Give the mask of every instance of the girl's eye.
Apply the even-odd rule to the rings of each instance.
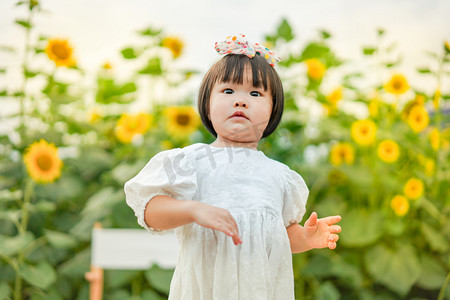
[[[231,89],[226,89],[222,92],[225,94],[232,94],[235,92]]]
[[[250,93],[251,96],[258,97],[262,95],[260,93],[256,91],[253,91]]]

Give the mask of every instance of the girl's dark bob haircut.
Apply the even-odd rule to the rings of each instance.
[[[212,66],[206,74],[201,83],[198,100],[198,109],[203,123],[208,130],[217,138],[217,134],[209,118],[210,102],[211,91],[216,83],[225,82],[229,82],[235,84],[242,84],[245,76],[244,71],[250,66],[252,74],[253,86],[257,88],[263,87],[265,91],[270,90],[273,102],[271,116],[267,126],[263,133],[262,138],[269,136],[277,127],[282,117],[284,105],[284,95],[282,83],[277,73],[273,67],[269,65],[263,57],[255,55],[252,59],[245,55],[235,54],[228,54]]]

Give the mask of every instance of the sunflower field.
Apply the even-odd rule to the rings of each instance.
[[[285,163],[302,175],[311,190],[306,214],[317,211],[320,217],[342,214],[340,241],[336,250],[315,250],[293,255],[296,299],[450,299],[450,167],[449,87],[450,69],[450,44],[446,41],[433,53],[427,53],[433,61],[429,67],[417,66],[417,75],[430,84],[427,90],[416,89],[404,74],[398,72],[400,64],[393,54],[396,50],[386,31],[380,29],[375,32],[378,44],[361,48],[368,66],[356,70],[347,67],[353,62],[338,57],[330,46],[331,33],[321,30],[315,40],[307,41],[303,47],[295,46],[296,37],[287,20],[282,20],[274,32],[266,35],[266,46],[280,51],[282,61],[277,67],[285,87],[285,111],[279,127],[271,136],[262,140],[259,147],[267,156]],[[15,21],[24,30],[23,57],[7,47],[1,47],[13,59],[21,61],[20,86],[0,86],[0,105],[15,107],[1,114],[0,149],[0,299],[89,299],[89,286],[83,274],[89,270],[91,230],[96,221],[110,228],[138,228],[135,216],[125,202],[123,184],[133,176],[158,152],[199,142],[210,143],[215,139],[202,125],[195,104],[195,93],[162,102],[158,95],[144,92],[162,85],[168,93],[188,88],[190,82],[201,79],[201,72],[177,68],[177,59],[184,54],[182,38],[167,35],[163,29],[149,27],[137,32],[142,43],[119,49],[124,64],[134,71],[125,77],[109,62],[104,63],[88,84],[83,80],[89,77],[77,62],[76,47],[69,38],[51,37],[34,32],[33,17],[42,10],[37,0],[26,0],[16,4],[28,10],[28,18]],[[155,265],[145,271],[105,271],[104,299],[167,299],[172,271]],[[138,109],[134,105],[139,97],[148,97],[147,107]],[[0,67],[2,81],[11,71]],[[338,78],[334,87],[327,84],[330,77]]]

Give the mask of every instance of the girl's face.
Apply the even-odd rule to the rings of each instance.
[[[218,138],[238,143],[258,143],[262,136],[265,129],[269,122],[272,110],[272,95],[270,90],[264,91],[263,87],[257,88],[253,86],[252,79],[252,75],[250,70],[246,70],[244,74],[244,80],[242,84],[233,83],[217,82],[212,89],[210,101],[210,118],[213,126]]]

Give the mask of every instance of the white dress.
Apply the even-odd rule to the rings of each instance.
[[[140,225],[153,233],[157,232],[147,226],[144,220],[144,210],[149,200],[156,195],[167,195],[180,200],[194,200],[227,209],[235,219],[238,226],[240,236],[243,243],[237,246],[233,243],[232,238],[219,231],[202,227],[195,223],[177,227],[175,231],[180,244],[178,260],[170,286],[169,300],[247,300],[251,299],[284,300],[294,300],[294,285],[291,250],[286,227],[292,224],[300,222],[305,212],[305,207],[309,191],[302,177],[285,165],[267,157],[263,152],[246,148],[230,147],[222,148],[200,143],[184,147],[163,151],[154,156],[139,173],[125,184],[126,202],[134,211]]]

